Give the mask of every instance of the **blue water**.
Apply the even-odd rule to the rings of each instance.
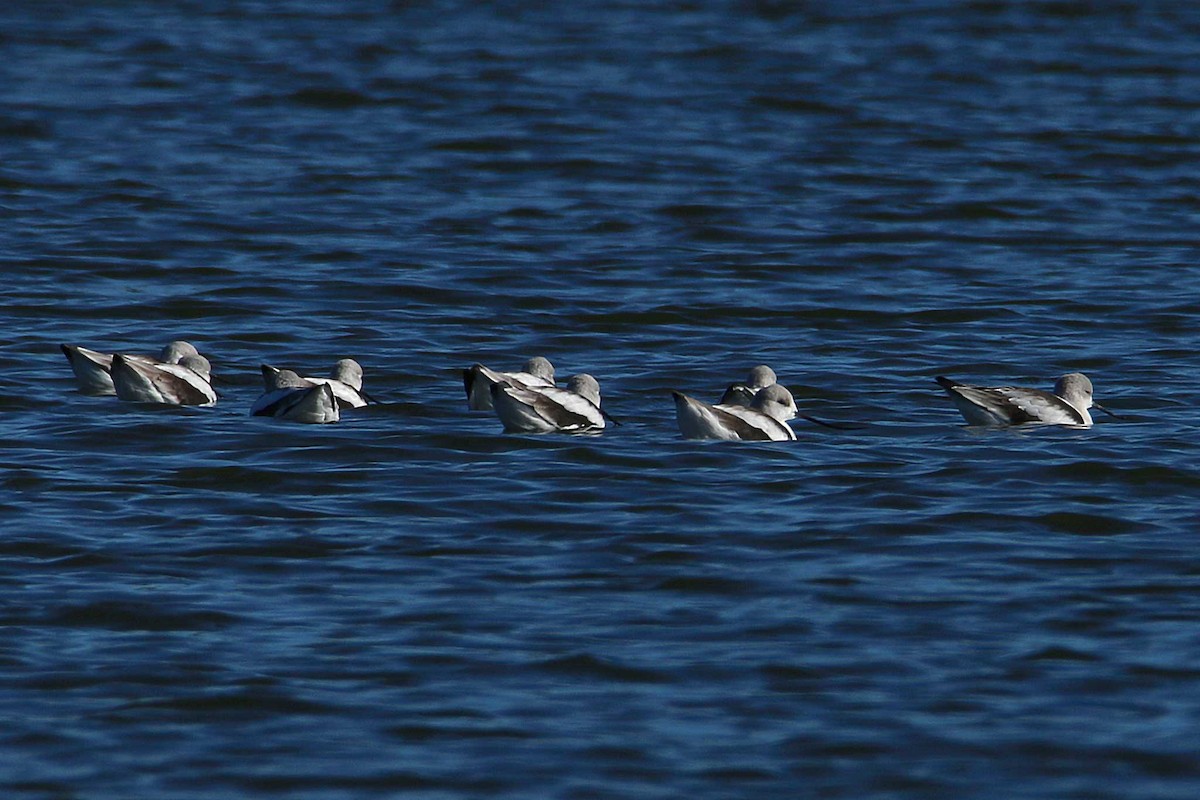
[[[0,795],[18,800],[252,798],[1191,798],[1200,797],[1200,452],[1195,414],[1200,318],[1200,12],[1184,2],[889,2],[848,6],[759,2],[537,4],[532,3],[104,2],[0,6]],[[592,437],[508,435],[493,416],[467,411],[459,371],[476,360],[508,369],[535,354],[599,378],[608,410],[625,424]],[[78,394],[58,343],[149,353],[175,337],[191,340],[213,361],[223,397],[214,409],[163,409]],[[772,365],[808,415],[870,424],[848,432],[795,422],[799,442],[746,445],[682,441],[668,390],[711,399],[758,362]],[[1089,428],[968,429],[932,377],[1046,387],[1076,369],[1092,377],[1098,400],[1124,416]],[[357,357],[380,404],[319,427],[249,417],[263,361],[318,374],[342,356]]]

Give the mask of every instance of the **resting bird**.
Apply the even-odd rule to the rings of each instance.
[[[266,392],[254,402],[250,414],[257,416],[268,416],[304,423],[332,423],[340,420],[339,405],[332,387],[327,383],[312,383],[291,370],[279,369],[263,364],[262,370]]]
[[[747,407],[751,404],[756,393],[761,389],[778,382],[776,374],[769,366],[760,365],[751,369],[744,383],[734,383],[729,385],[717,405],[738,405]]]
[[[113,355],[92,350],[76,345],[60,344],[61,349],[68,360],[81,391],[88,394],[105,395],[117,394],[111,377]],[[164,347],[157,359],[152,356],[125,354],[127,360],[148,363],[160,363],[175,364],[187,355],[198,355],[196,348],[186,341],[173,341]]]
[[[746,383],[747,387],[756,392],[761,389],[777,383],[777,377],[773,369],[765,365],[758,365],[750,370]]]
[[[590,374],[572,376],[565,389],[552,386],[529,388],[518,387],[506,382],[491,384],[491,398],[495,412],[508,432],[580,432],[604,429],[607,415],[599,408],[601,403],[599,384]]]
[[[369,403],[378,402],[363,390],[363,369],[357,361],[346,358],[336,362],[329,377],[303,376],[303,380],[313,384],[329,384],[341,410],[364,407]],[[276,368],[263,364],[264,373],[267,369],[279,372]]]
[[[211,368],[207,359],[197,354],[183,356],[178,363],[161,363],[114,353],[111,363],[111,375],[117,397],[122,400],[177,405],[214,406],[218,400],[211,384]]]
[[[488,410],[492,408],[491,386],[497,383],[504,382],[516,388],[538,388],[555,386],[554,367],[548,359],[539,356],[528,360],[522,371],[509,373],[499,372],[477,363],[463,372],[464,384],[470,410]]]
[[[1081,373],[1070,373],[1058,378],[1053,393],[1040,390],[1013,386],[981,387],[958,383],[942,376],[936,378],[937,383],[945,390],[970,425],[1003,426],[1034,422],[1040,423],[1091,427],[1093,421],[1088,409],[1094,407],[1111,414],[1108,410],[1093,402],[1093,388],[1090,380]]]
[[[672,393],[675,403],[677,420],[682,434],[686,439],[713,439],[739,441],[778,441],[795,440],[796,436],[787,421],[798,415],[794,399],[786,388],[777,383],[758,390],[749,407],[733,404],[708,404],[676,391]]]
[[[318,423],[336,422],[342,418],[337,406],[337,397],[329,384],[315,384],[289,369],[279,369],[263,363],[263,383],[265,391],[250,408],[250,416],[273,416],[285,421]]]
[[[735,405],[745,407],[749,407],[755,398],[756,391],[741,383],[735,383],[729,385],[716,405]]]

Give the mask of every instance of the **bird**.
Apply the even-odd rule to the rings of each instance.
[[[340,410],[363,407],[370,403],[378,402],[363,390],[363,370],[360,364],[353,359],[345,358],[336,362],[329,377],[303,376],[303,380],[316,384],[328,384],[332,389]],[[268,365],[263,365],[265,369],[278,370]]]
[[[302,377],[293,370],[276,368],[264,363],[261,367],[264,380],[265,390],[252,406],[250,414],[254,416],[269,416],[296,422],[320,424],[337,422],[340,418],[339,404],[333,389],[328,383],[314,383]]]
[[[490,410],[493,406],[490,386],[504,381],[515,388],[542,388],[555,386],[554,367],[548,359],[538,356],[528,360],[521,371],[508,373],[496,371],[478,363],[463,371],[464,385],[468,400],[468,407],[472,410]]]
[[[677,419],[681,433],[685,439],[713,439],[737,441],[784,441],[796,439],[795,433],[787,422],[798,414],[793,396],[785,387],[776,383],[758,390],[748,407],[730,403],[712,405],[695,399],[681,392],[673,391]]]
[[[78,345],[60,344],[60,348],[66,357],[74,373],[79,388],[84,393],[98,395],[115,395],[116,391],[111,374],[112,368],[113,354],[98,352]],[[144,355],[124,354],[126,359],[146,363],[159,363],[174,364],[187,355],[199,355],[195,347],[186,341],[173,341],[164,347],[157,358]]]
[[[758,365],[751,369],[747,377],[746,386],[756,392],[761,389],[777,383],[777,376],[773,369],[766,365]]]
[[[945,390],[968,423],[972,425],[1003,426],[1027,423],[1039,423],[1088,427],[1094,424],[1088,409],[1094,407],[1114,416],[1113,412],[1094,402],[1092,382],[1084,374],[1075,372],[1063,375],[1056,382],[1052,393],[1036,389],[1010,386],[982,387],[959,383],[943,376],[936,377],[936,382]]]
[[[733,383],[728,386],[716,405],[735,405],[745,407],[749,407],[753,401],[756,391],[752,389],[744,383]]]
[[[758,365],[750,370],[745,382],[729,384],[717,405],[738,405],[748,407],[758,390],[777,383],[777,376],[773,369],[765,365]]]
[[[214,406],[218,400],[211,384],[211,366],[206,358],[198,354],[183,356],[178,363],[164,363],[137,357],[130,357],[119,353],[112,356],[111,375],[117,397],[122,400],[174,405]]]
[[[492,404],[495,412],[508,432],[527,432],[531,433],[596,431],[605,428],[606,419],[611,419],[600,407],[601,400],[598,381],[591,375],[584,373],[571,377],[564,389],[554,386],[520,387],[506,381],[493,383],[490,389]]]

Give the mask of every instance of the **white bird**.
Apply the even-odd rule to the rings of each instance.
[[[798,414],[792,393],[778,383],[759,389],[749,407],[733,404],[708,404],[676,391],[672,393],[675,402],[677,421],[685,439],[713,439],[739,441],[784,441],[796,439],[795,433],[787,422]]]
[[[211,368],[207,359],[200,355],[185,355],[176,363],[162,363],[117,353],[113,355],[111,363],[111,375],[117,397],[122,400],[177,405],[214,406],[218,400],[211,384]]]
[[[250,414],[257,416],[269,416],[304,423],[332,423],[340,420],[339,404],[333,389],[328,383],[314,383],[302,377],[292,370],[278,369],[264,363],[261,367],[266,391],[253,403]]]
[[[336,362],[329,377],[303,376],[303,379],[313,384],[329,384],[336,398],[340,409],[359,408],[376,401],[363,390],[363,369],[357,361],[347,358]],[[276,368],[263,364],[264,371],[269,369],[278,372]]]
[[[1111,414],[1108,410],[1093,401],[1093,385],[1083,373],[1070,373],[1059,377],[1052,393],[1035,389],[1009,386],[995,387],[981,387],[958,383],[942,376],[936,378],[937,383],[946,391],[970,425],[1005,426],[1031,422],[1089,427],[1094,423],[1088,409],[1094,407]]]
[[[76,345],[60,344],[61,349],[68,360],[81,391],[88,394],[105,395],[115,395],[116,391],[111,374],[112,368],[113,354],[103,353]],[[198,355],[196,348],[186,341],[173,341],[164,347],[158,358],[142,355],[125,354],[125,359],[147,363],[157,363],[176,364],[184,357],[190,355]]]
[[[492,383],[490,392],[494,410],[508,432],[578,432],[598,430],[605,427],[607,414],[600,409],[601,402],[599,384],[590,374],[572,376],[565,389],[552,386],[529,388],[518,387],[508,382]]]
[[[491,387],[495,384],[505,382],[516,388],[542,388],[555,386],[554,367],[548,359],[539,356],[528,360],[522,371],[507,373],[496,371],[478,363],[463,371],[464,385],[468,400],[468,405],[471,410],[487,410],[492,409]]]

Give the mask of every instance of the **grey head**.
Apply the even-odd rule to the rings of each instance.
[[[777,378],[776,374],[769,366],[763,365],[758,365],[750,370],[746,383],[747,387],[753,391],[757,391],[761,389],[777,383]]]
[[[573,376],[568,382],[566,388],[590,401],[599,408],[601,402],[600,389],[598,382],[593,376],[585,373]]]
[[[1057,380],[1054,389],[1054,393],[1072,405],[1082,409],[1087,409],[1093,406],[1093,387],[1091,381],[1083,373],[1070,373],[1062,376]]]
[[[198,354],[190,354],[182,357],[178,362],[179,366],[186,367],[199,375],[207,381],[211,382],[211,365],[207,358]]]
[[[314,385],[292,370],[286,369],[275,369],[263,364],[263,372],[268,391],[290,388],[308,388]]]
[[[173,364],[180,363],[185,356],[198,356],[199,354],[196,348],[186,341],[177,340],[169,343],[163,348],[160,354],[160,360],[164,363]]]
[[[331,373],[332,378],[347,384],[357,390],[361,390],[363,382],[363,370],[360,364],[353,359],[345,358],[336,362]]]
[[[554,367],[548,359],[538,356],[529,359],[526,363],[523,371],[535,376],[546,380],[551,383],[554,383]]]
[[[761,389],[756,393],[750,408],[770,416],[779,421],[784,421],[797,417],[797,409],[792,394],[784,387],[776,383]]]

